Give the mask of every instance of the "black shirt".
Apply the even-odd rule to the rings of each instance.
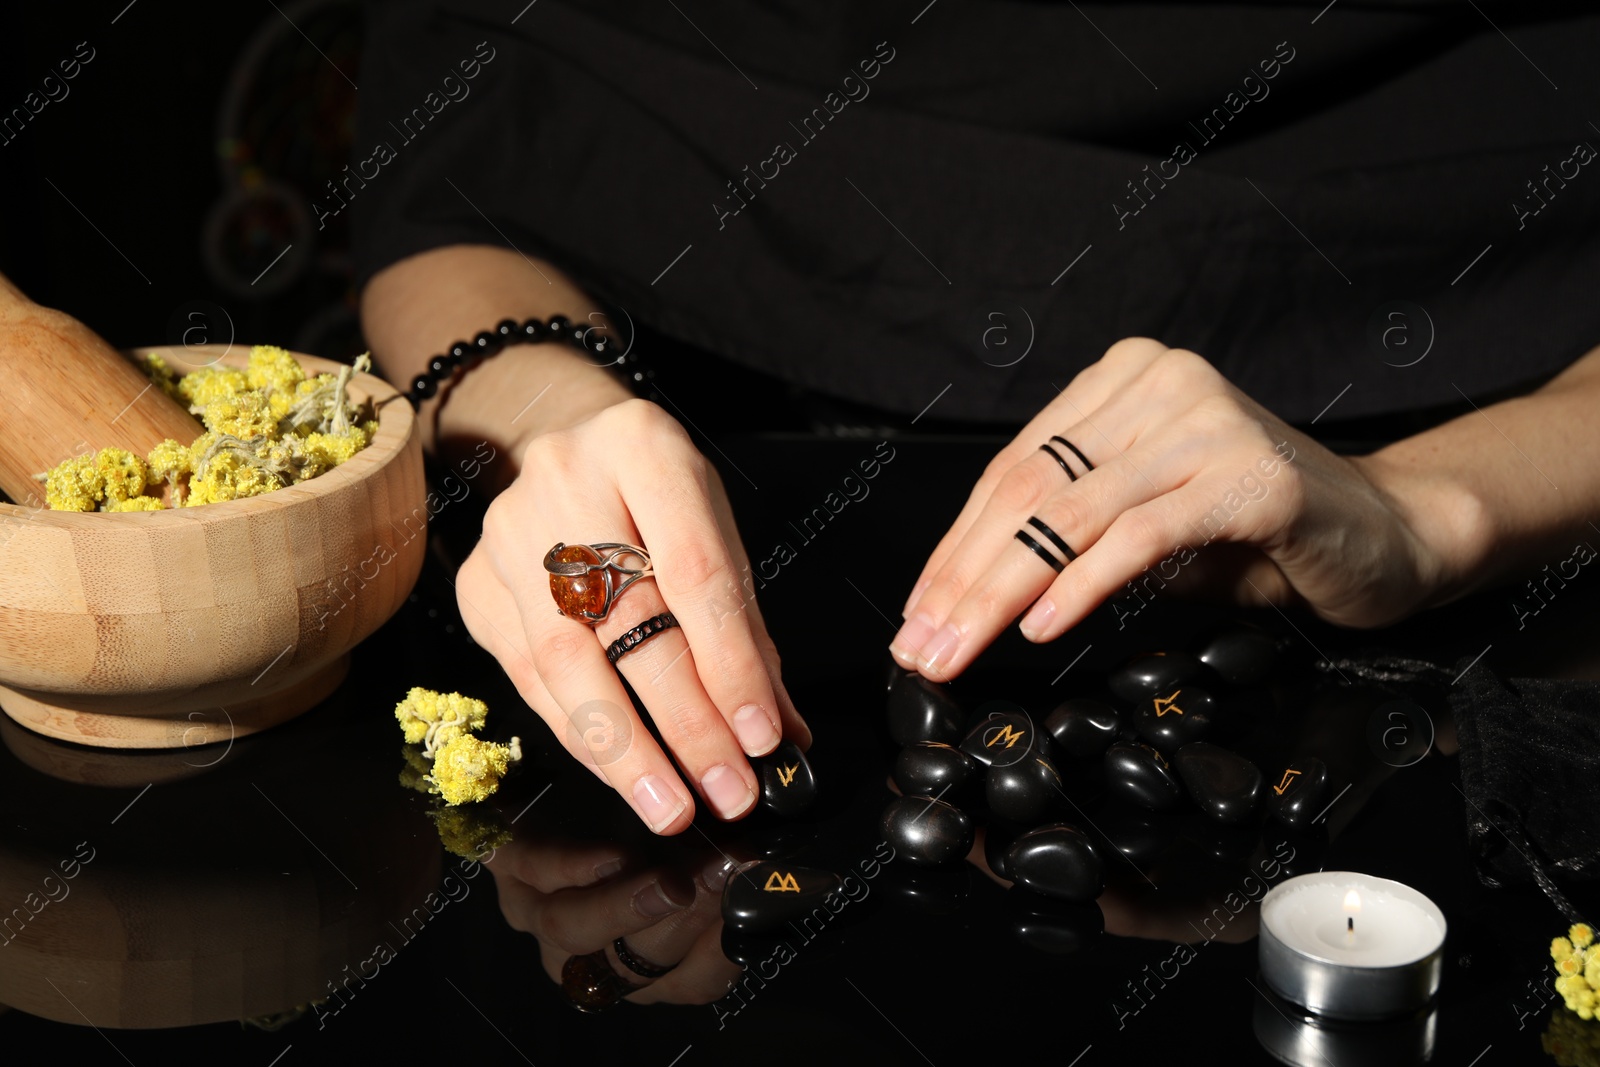
[[[317,202],[318,217],[352,209],[360,279],[411,253],[454,242],[505,244],[559,264],[600,300],[662,333],[821,391],[913,414],[931,404],[940,418],[1025,420],[1118,338],[1143,334],[1202,353],[1246,392],[1291,421],[1308,421],[1337,399],[1339,418],[1414,409],[1537,381],[1600,343],[1599,17],[1580,5],[1416,2],[1221,4],[892,3],[514,0],[406,1],[371,4],[352,180]]]

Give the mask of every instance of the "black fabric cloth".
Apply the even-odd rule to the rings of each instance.
[[[1600,682],[1550,678],[1504,679],[1481,663],[1481,657],[1462,657],[1449,666],[1424,659],[1369,650],[1351,657],[1316,663],[1330,679],[1337,674],[1343,684],[1373,684],[1417,701],[1425,710],[1450,715],[1456,730],[1468,842],[1481,881],[1489,887],[1535,883],[1570,922],[1589,921],[1570,901],[1562,883],[1591,882],[1600,874],[1600,730]]]
[[[1470,668],[1451,689],[1450,702],[1456,714],[1469,835],[1487,885],[1535,881],[1561,906],[1564,899],[1554,884],[1565,878],[1591,880],[1600,876],[1600,727],[1600,684],[1546,679],[1503,680],[1481,666]],[[1573,922],[1584,919],[1568,905],[1562,908]]]
[[[1587,110],[1599,90],[1600,18],[1588,4],[1399,2],[1173,3],[684,2],[460,0],[387,0],[370,5],[352,173],[317,205],[319,221],[350,209],[360,278],[414,252],[456,241],[508,245],[559,264],[599,299],[665,334],[814,389],[893,410],[973,420],[1025,420],[1117,338],[1143,334],[1202,353],[1247,392],[1290,421],[1306,422],[1339,396],[1337,416],[1369,416],[1483,396],[1542,380],[1600,342],[1600,134]],[[494,56],[463,83],[459,65],[477,53]],[[1394,301],[1412,302],[1401,321],[1388,317]]]

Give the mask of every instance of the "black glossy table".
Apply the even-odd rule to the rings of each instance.
[[[1314,668],[1315,662],[1374,645],[1452,662],[1493,646],[1485,661],[1512,675],[1550,666],[1573,633],[1554,613],[1520,633],[1503,597],[1489,595],[1384,633],[1348,633],[1271,611],[1249,614],[1155,598],[1133,619],[1103,611],[1055,644],[1038,649],[1008,635],[954,689],[963,701],[1009,698],[1041,717],[1063,698],[1096,691],[1107,670],[1137,651],[1182,646],[1219,618],[1246,618],[1294,640],[1270,713],[1234,745],[1268,770],[1303,750],[1321,755],[1348,785],[1313,832],[1288,843],[1273,831],[1223,832],[1192,811],[1141,829],[1126,854],[1106,848],[1105,933],[1075,941],[974,867],[928,875],[899,860],[881,863],[865,894],[812,936],[797,930],[781,966],[759,951],[733,993],[711,1003],[617,1007],[596,1016],[574,1012],[544,969],[536,940],[506,925],[491,876],[442,850],[423,797],[404,788],[393,705],[411,685],[460,690],[489,700],[494,734],[521,734],[529,759],[498,799],[520,842],[563,839],[624,841],[635,862],[698,869],[718,849],[749,857],[766,850],[811,866],[855,869],[876,854],[893,748],[884,726],[885,646],[909,584],[997,442],[901,436],[865,495],[820,522],[803,523],[879,441],[771,435],[719,439],[720,461],[754,561],[791,549],[760,594],[797,703],[817,734],[811,757],[823,790],[812,812],[788,821],[762,815],[730,828],[703,820],[676,840],[651,840],[617,798],[575,765],[461,628],[450,599],[449,563],[432,560],[411,604],[357,651],[350,680],[322,707],[279,729],[224,745],[165,753],[114,753],[49,742],[4,723],[0,774],[0,931],[0,1038],[65,1063],[221,1062],[266,1065],[345,1062],[621,1063],[688,1067],[700,1063],[1048,1063],[1074,1067],[1133,1062],[1277,1063],[1263,1045],[1311,1047],[1309,1063],[1369,1063],[1428,1049],[1434,1063],[1486,1066],[1547,1062],[1539,1043],[1558,1007],[1545,945],[1565,924],[1536,889],[1483,889],[1466,854],[1464,799],[1446,720],[1424,759],[1396,769],[1369,741],[1372,712],[1388,695]],[[1216,910],[1288,847],[1287,870],[1352,869],[1401,880],[1430,895],[1449,918],[1441,993],[1427,1017],[1328,1037],[1267,995],[1256,970],[1255,909]],[[1078,796],[1076,816],[1116,840],[1131,818],[1090,788]]]

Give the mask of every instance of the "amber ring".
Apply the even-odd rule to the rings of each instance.
[[[557,542],[544,559],[544,567],[549,572],[551,592],[561,615],[593,625],[605,619],[618,597],[635,582],[654,575],[650,558],[643,548],[622,543],[568,544]],[[637,565],[628,565],[628,559],[637,560]]]
[[[578,1010],[588,1013],[604,1011],[637,988],[617,974],[603,949],[591,953],[569,957],[563,966],[561,984],[562,992],[570,1004]]]

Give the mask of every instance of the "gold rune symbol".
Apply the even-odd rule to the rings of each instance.
[[[1181,693],[1181,688],[1165,698],[1155,697],[1154,702],[1155,713],[1158,718],[1163,716],[1169,711],[1176,714],[1183,715],[1183,710],[1173,704]]]
[[[798,764],[785,767],[779,767],[777,771],[781,786],[787,787],[792,783],[798,770]]]
[[[1277,795],[1283,795],[1291,783],[1292,777],[1303,773],[1292,769],[1285,769],[1282,780],[1279,785],[1273,787],[1274,791]]]
[[[1018,731],[1013,729],[1012,725],[1008,723],[1003,725],[985,745],[985,747],[992,747],[1002,740],[1007,742],[1004,747],[1008,749],[1025,736],[1026,731]]]
[[[765,892],[801,892],[795,877],[792,873],[784,873],[774,870],[770,874],[763,888]]]

